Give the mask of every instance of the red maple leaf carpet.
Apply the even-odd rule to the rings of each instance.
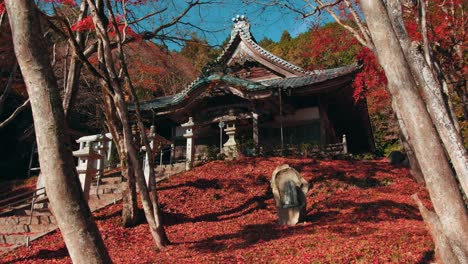
[[[243,158],[236,161],[214,161],[172,178],[158,186],[160,200],[167,233],[172,244],[162,250],[156,250],[147,225],[143,223],[133,228],[126,229],[120,226],[121,204],[113,205],[95,213],[95,218],[114,263],[426,263],[433,259],[433,244],[417,208],[409,196],[417,192],[426,205],[431,206],[424,188],[413,181],[406,168],[392,166],[383,161],[348,161],[278,158]],[[277,218],[269,181],[275,167],[286,162],[296,168],[311,185],[307,198],[307,221],[291,227],[278,226],[276,222]],[[0,263],[71,263],[60,233],[56,232],[33,242],[30,248],[22,247],[2,257]]]

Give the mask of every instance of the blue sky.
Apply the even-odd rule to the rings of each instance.
[[[287,30],[294,37],[308,30],[312,23],[317,23],[317,17],[312,17],[307,19],[303,19],[297,14],[284,8],[274,7],[268,7],[265,11],[264,6],[256,4],[246,4],[243,2],[252,0],[203,0],[200,2],[212,2],[211,4],[199,6],[191,10],[182,20],[183,22],[190,23],[204,29],[204,31],[198,30],[198,36],[207,40],[210,45],[221,45],[224,40],[229,36],[233,23],[231,19],[237,15],[245,15],[250,22],[253,36],[259,41],[266,37],[275,41],[279,40],[283,31]],[[158,10],[167,9],[161,16],[154,16],[139,23],[139,25],[134,30],[138,32],[145,31],[152,31],[158,26],[165,22],[169,21],[183,10],[189,0],[147,0],[147,4],[138,6],[126,5],[133,10],[135,19],[145,16]],[[192,27],[188,29],[184,26],[170,29],[169,35],[182,36],[180,35],[191,36],[190,32],[197,31],[197,29]],[[304,0],[288,0],[281,2],[286,2],[300,9],[304,9]],[[51,8],[50,4],[44,4],[44,0],[39,2],[45,12],[51,12]],[[170,49],[180,49],[180,46],[170,42],[166,42]],[[326,16],[323,16],[321,22],[329,20]],[[82,0],[76,0],[78,6]],[[259,0],[257,1],[269,2],[269,0]],[[120,3],[120,1],[115,1],[115,3]]]
[[[245,15],[250,22],[253,35],[259,41],[265,37],[267,37],[275,41],[279,40],[281,35],[284,30],[288,30],[293,36],[308,30],[310,23],[291,12],[286,12],[277,8],[271,8],[264,10],[259,6],[239,4],[237,0],[229,3],[215,4],[209,7],[204,7],[202,11],[203,18],[194,11],[188,19],[197,24],[203,25],[209,28],[223,30],[214,34],[205,34],[207,39],[214,44],[220,44],[229,34],[232,28],[233,23],[231,19],[237,15]]]
[[[226,1],[226,0],[193,9],[182,21],[190,23],[209,31],[207,32],[198,31],[198,35],[208,40],[209,44],[214,45],[219,45],[229,36],[233,23],[231,19],[237,15],[245,15],[250,22],[253,36],[259,41],[266,37],[275,41],[279,40],[283,31],[288,30],[292,36],[296,36],[301,33],[307,31],[316,18],[302,19],[299,15],[281,8],[270,7],[265,10],[259,5],[250,4],[246,5],[240,0]],[[148,13],[158,8],[161,8],[161,4],[165,2],[171,10],[167,11],[174,16],[180,12],[185,5],[185,1],[177,0],[173,1],[158,1],[152,6],[150,4],[144,9],[137,12]],[[152,27],[152,23],[159,23],[155,20],[152,22],[147,22],[143,27],[149,31]],[[170,49],[179,49],[179,46],[166,42]],[[293,2],[300,4],[305,2],[301,0],[295,0]],[[197,31],[193,27],[192,31]]]

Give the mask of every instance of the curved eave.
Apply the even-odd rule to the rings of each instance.
[[[288,78],[263,81],[262,84],[269,86],[275,87],[279,87],[284,90],[302,88],[306,87],[315,86],[316,92],[326,92],[326,89],[320,89],[320,84],[322,84],[332,80],[342,79],[346,77],[350,79],[354,78],[355,74],[360,70],[362,66],[357,64],[346,66],[338,68],[324,70],[314,71],[310,75],[299,77],[292,77]]]
[[[243,87],[247,91],[260,91],[268,89],[268,87],[261,84],[227,75],[223,75],[213,74],[208,77],[199,79],[195,82],[190,85],[183,91],[177,94],[170,96],[160,97],[149,101],[141,102],[140,105],[141,110],[165,109],[180,106],[182,107],[186,105],[188,100],[190,99],[207,89],[202,89],[208,87],[210,83],[219,81],[224,83],[229,84],[234,87]],[[130,110],[134,110],[134,106],[130,106]]]

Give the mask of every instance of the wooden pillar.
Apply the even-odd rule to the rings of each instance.
[[[326,110],[321,98],[319,98],[319,108],[320,128],[320,144],[321,148],[325,146],[328,142],[327,141],[327,117]]]
[[[282,92],[281,88],[278,88],[279,100],[279,106],[280,124],[280,132],[281,150],[281,156],[283,155],[284,147],[284,136],[283,119],[283,111],[282,106],[283,108],[282,96]]]

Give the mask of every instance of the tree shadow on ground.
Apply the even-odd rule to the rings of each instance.
[[[96,216],[94,216],[94,220],[97,221],[102,221],[110,219],[121,215],[122,214],[122,210],[118,210],[116,211],[111,214],[103,214]]]
[[[33,263],[46,260],[53,260],[55,263],[58,259],[59,260],[70,256],[69,255],[67,248],[63,246],[56,250],[50,250],[44,249],[40,250],[35,254],[31,256],[23,257],[18,257],[18,258],[11,261],[10,263],[14,263],[22,261],[27,261]]]
[[[242,230],[234,233],[213,236],[207,239],[195,242],[193,248],[198,251],[203,252],[215,253],[220,251],[241,249],[249,247],[255,244],[266,242],[302,233],[309,232],[301,226],[291,226],[286,229],[276,223],[267,223],[263,224],[245,225]],[[241,241],[229,245],[229,249],[226,247],[227,241],[233,239],[237,239]]]
[[[336,223],[337,225],[346,224],[353,224],[363,222],[377,223],[383,221],[393,221],[397,219],[404,219],[421,221],[422,220],[417,207],[403,203],[399,203],[389,200],[380,200],[373,202],[364,202],[360,203],[347,200],[335,200],[333,201],[324,201],[313,206],[316,208],[327,208],[324,210],[310,208],[304,221],[312,222],[318,225],[327,225],[331,223]]]
[[[203,190],[211,189],[221,189],[222,187],[219,180],[217,179],[208,180],[206,179],[196,179],[198,180],[185,182],[181,184],[171,186],[157,187],[157,190],[160,191],[174,189],[181,187],[192,187]]]
[[[165,225],[173,225],[186,223],[201,222],[211,222],[228,220],[238,218],[245,215],[249,214],[257,210],[267,208],[266,200],[273,198],[273,194],[268,187],[263,195],[257,196],[252,197],[242,204],[236,207],[226,210],[220,212],[216,212],[202,215],[195,217],[189,217],[184,214],[175,214],[163,211],[163,216]]]
[[[422,264],[433,263],[435,259],[435,254],[434,250],[428,250],[430,251],[425,251],[423,256],[422,257],[417,263],[418,264]]]

